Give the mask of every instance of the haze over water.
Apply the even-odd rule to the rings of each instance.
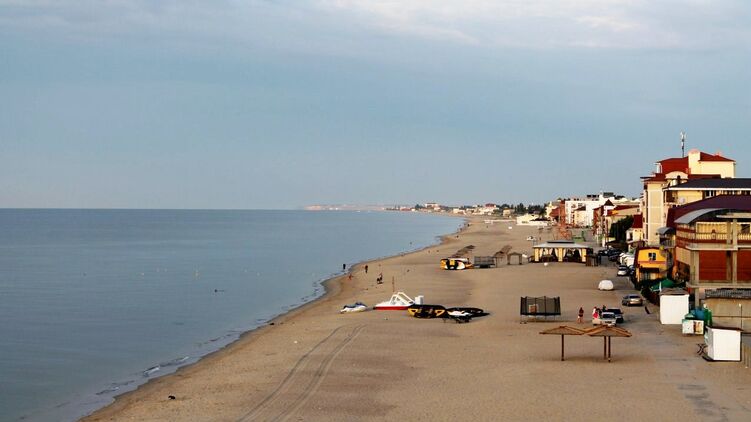
[[[461,219],[420,214],[369,212],[115,210],[4,210],[0,210],[0,380],[0,419],[14,420],[26,415],[32,420],[74,419],[82,413],[107,403],[111,397],[151,378],[169,372],[236,339],[239,334],[323,293],[320,282],[348,264],[430,245],[438,235],[453,232],[463,223]]]

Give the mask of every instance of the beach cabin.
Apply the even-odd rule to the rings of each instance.
[[[705,334],[706,354],[707,358],[713,361],[741,361],[741,331],[733,328],[719,327],[715,326],[713,327],[707,327]]]
[[[533,246],[534,253],[533,262],[571,262],[586,263],[587,257],[592,254],[593,249],[585,245],[566,240],[554,240]]]
[[[666,325],[682,325],[684,317],[689,311],[689,293],[682,289],[665,289],[660,294],[660,304],[659,314],[661,324]]]

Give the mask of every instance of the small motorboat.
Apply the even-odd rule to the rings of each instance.
[[[460,307],[446,308],[441,305],[416,304],[408,307],[407,310],[410,315],[416,318],[426,319],[437,318],[445,318],[454,320],[456,322],[469,322],[472,318],[484,316],[489,314],[482,309],[469,307]]]
[[[340,311],[340,313],[347,313],[362,312],[367,310],[369,308],[363,303],[358,301],[351,305],[344,305]]]
[[[407,310],[410,315],[416,318],[446,318],[446,308],[441,305],[421,305],[415,304],[408,307]]]
[[[473,268],[473,264],[470,260],[466,258],[456,257],[441,259],[440,264],[442,269],[447,270],[460,270],[469,269]]]
[[[406,310],[410,306],[416,303],[415,301],[403,292],[399,291],[394,293],[389,300],[376,304],[374,307],[375,310]],[[422,296],[418,296],[417,298],[421,302]]]

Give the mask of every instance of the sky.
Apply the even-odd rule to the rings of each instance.
[[[116,0],[0,0],[0,207],[268,209],[293,209],[312,204],[541,203],[556,198],[608,191],[637,196],[657,160],[680,155],[680,131],[687,132],[687,146],[736,159],[738,177],[751,177],[751,2],[715,0],[642,1],[638,0],[379,1],[323,0],[180,1]]]

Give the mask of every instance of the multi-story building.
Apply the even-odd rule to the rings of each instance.
[[[679,186],[688,180],[714,178],[712,179],[729,178],[735,178],[735,172],[736,164],[734,160],[724,157],[719,153],[713,155],[696,150],[690,150],[687,156],[680,158],[671,158],[658,161],[654,172],[651,176],[643,177],[643,191],[641,201],[641,212],[643,219],[643,229],[646,243],[652,245],[659,245],[659,230],[664,227],[667,219],[667,210],[673,206],[680,205],[672,201],[677,198],[675,191],[670,191],[670,197],[665,189],[672,187]],[[682,195],[683,200],[688,201],[692,196]]]
[[[751,289],[751,195],[723,195],[702,200],[671,210],[668,223],[675,229],[675,271],[677,279],[686,281],[689,288],[696,291],[697,298],[701,299],[705,290],[723,288],[742,288]]]
[[[619,204],[630,202],[630,199],[620,195],[616,195],[611,192],[605,192],[598,195],[588,195],[582,198],[571,198],[564,200],[564,208],[565,224],[578,227],[593,227],[595,220],[595,213],[597,209],[607,204],[614,207]]]

